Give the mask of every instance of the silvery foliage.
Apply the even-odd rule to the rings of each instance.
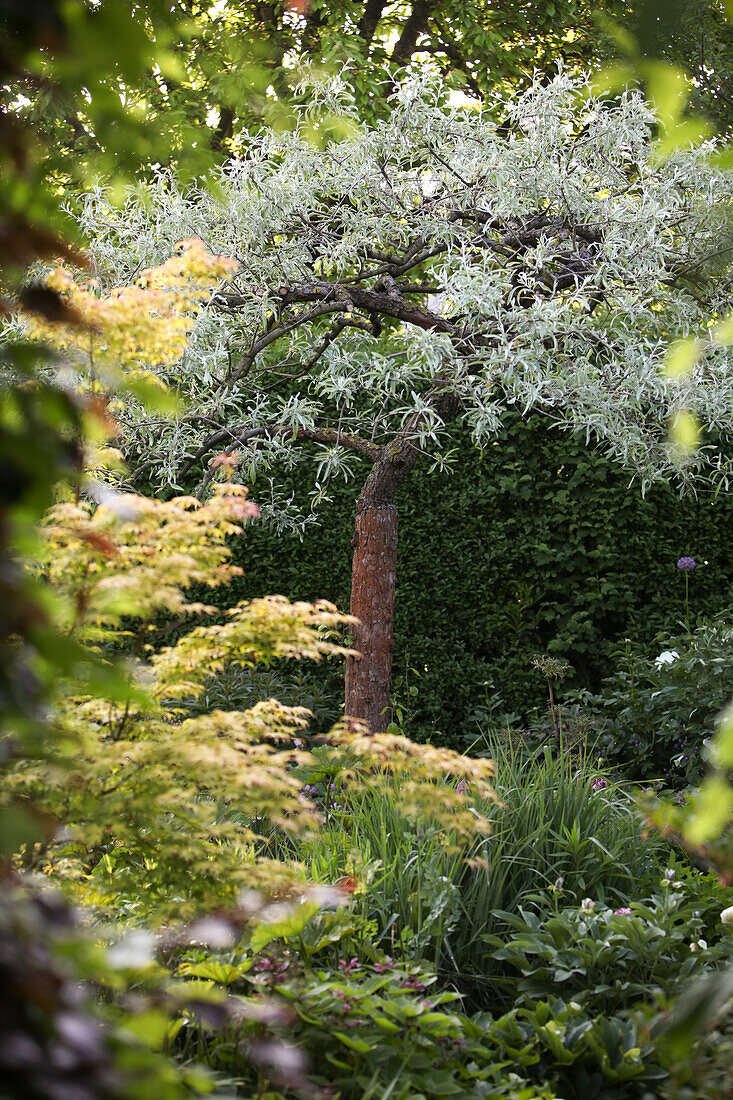
[[[449,460],[442,450],[444,427],[430,400],[437,385],[454,390],[479,445],[495,438],[506,405],[541,409],[552,421],[600,440],[646,485],[676,469],[685,479],[713,466],[704,450],[684,455],[669,440],[669,421],[677,409],[691,409],[705,425],[733,435],[733,366],[729,347],[711,347],[687,377],[666,379],[659,367],[672,339],[702,334],[728,307],[724,262],[702,290],[680,282],[674,273],[717,250],[728,229],[732,176],[706,164],[709,148],[679,153],[662,163],[654,159],[653,115],[639,94],[631,90],[610,106],[593,99],[587,88],[561,74],[548,86],[538,85],[507,107],[508,136],[482,110],[447,104],[443,90],[429,79],[400,88],[390,117],[370,131],[353,124],[353,137],[319,150],[305,135],[324,99],[312,103],[295,132],[263,134],[250,140],[244,158],[228,164],[207,184],[181,188],[164,172],[116,210],[99,191],[88,196],[82,218],[100,274],[119,283],[167,257],[178,239],[199,235],[213,251],[237,257],[242,267],[226,291],[240,300],[230,311],[214,299],[199,317],[186,358],[164,376],[183,393],[188,407],[177,419],[156,418],[130,404],[123,422],[130,450],[147,458],[158,481],[176,486],[182,465],[218,427],[232,433],[203,457],[204,469],[214,453],[235,444],[242,455],[241,479],[250,480],[276,459],[294,462],[303,450],[294,440],[298,428],[328,425],[383,443],[409,422],[415,426],[416,444],[438,464]],[[348,286],[355,276],[380,268],[374,254],[402,255],[417,242],[434,256],[398,281],[420,283],[427,289],[409,299],[415,306],[455,322],[467,339],[398,321],[379,334],[347,326],[307,370],[334,316],[295,326],[267,347],[234,386],[225,381],[268,325],[295,319],[310,306],[294,305],[282,313],[278,289],[319,281]],[[557,270],[557,255],[577,247],[577,226],[598,231],[572,286],[536,295],[537,280]],[[334,475],[348,476],[361,460],[344,446],[311,444],[319,499]],[[531,246],[512,256],[496,244],[501,237],[544,211],[553,226]],[[267,424],[284,425],[289,431],[237,444],[238,432]],[[719,457],[712,476],[727,481],[728,469]],[[377,274],[358,285],[374,287]]]

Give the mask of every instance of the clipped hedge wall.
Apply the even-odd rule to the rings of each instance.
[[[733,507],[729,498],[681,498],[671,486],[656,486],[643,498],[626,471],[580,439],[548,428],[539,416],[511,415],[498,441],[479,453],[465,434],[456,434],[459,459],[452,475],[416,469],[401,493],[396,626],[395,674],[414,667],[410,681],[419,691],[409,702],[415,712],[411,733],[460,746],[476,737],[477,722],[492,694],[495,714],[504,710],[526,718],[535,707],[544,707],[545,685],[530,663],[534,652],[550,653],[568,660],[574,671],[562,684],[596,690],[610,671],[609,652],[625,637],[648,643],[661,630],[675,630],[684,616],[684,576],[675,565],[681,555],[691,555],[701,564],[691,575],[691,617],[714,614],[732,604]],[[358,485],[334,486],[334,502],[322,509],[320,526],[308,530],[302,543],[295,535],[277,536],[263,526],[251,528],[237,553],[246,572],[239,585],[238,598],[277,592],[293,598],[327,598],[348,609],[353,513]],[[278,481],[304,501],[310,482],[306,464],[278,475]],[[341,690],[335,669],[322,672],[336,696]]]

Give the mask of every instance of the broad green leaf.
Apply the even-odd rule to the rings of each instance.
[[[160,1049],[168,1037],[171,1022],[168,1015],[164,1011],[156,1009],[150,1009],[137,1014],[127,1014],[124,1021],[124,1030],[133,1036],[142,1044],[152,1049]]]
[[[367,1054],[376,1047],[376,1042],[370,1043],[343,1032],[334,1030],[333,1035],[346,1046],[360,1054]]]
[[[257,952],[275,939],[297,936],[302,932],[309,920],[322,908],[318,902],[310,900],[304,900],[294,907],[285,915],[275,920],[258,924],[253,931],[250,938],[250,948],[253,952]]]
[[[230,985],[251,969],[252,961],[248,959],[236,965],[229,964],[213,959],[198,964],[186,967],[185,975],[212,981],[222,985]]]

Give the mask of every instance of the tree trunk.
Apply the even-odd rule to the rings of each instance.
[[[411,13],[403,27],[401,35],[394,48],[391,59],[393,63],[402,65],[407,63],[412,57],[416,49],[419,37],[426,29],[431,12],[435,5],[435,0],[414,0]]]
[[[367,0],[361,19],[358,24],[357,31],[359,35],[367,45],[371,44],[383,13],[384,9],[387,5],[385,0]]]
[[[353,645],[362,656],[347,661],[345,711],[347,716],[361,720],[374,732],[386,729],[390,719],[389,711],[393,641],[397,540],[397,507],[391,503],[376,502],[366,504],[358,510],[353,541],[354,549],[351,586],[351,613],[360,621],[353,629]]]
[[[373,733],[385,730],[390,720],[389,707],[390,697],[398,531],[398,516],[394,497],[421,454],[416,438],[423,413],[416,413],[403,429],[373,454],[373,465],[360,494],[357,505],[351,585],[351,614],[360,621],[353,629],[353,646],[362,656],[347,660],[345,691],[345,716],[363,721]],[[446,424],[461,408],[459,399],[452,392],[440,389],[440,380],[436,380],[436,389],[431,395],[431,405]]]

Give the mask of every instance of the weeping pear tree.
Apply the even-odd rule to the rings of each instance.
[[[201,312],[184,358],[160,369],[160,378],[183,395],[186,407],[173,418],[156,417],[130,401],[119,413],[132,477],[207,494],[222,461],[235,462],[243,482],[257,477],[257,503],[280,524],[297,523],[291,502],[262,494],[262,474],[275,463],[312,462],[315,476],[308,521],[334,478],[361,475],[354,528],[351,612],[359,621],[346,674],[346,712],[377,730],[386,726],[389,704],[397,541],[396,494],[417,462],[450,467],[450,422],[465,421],[479,447],[495,442],[508,406],[539,410],[558,428],[582,432],[627,465],[642,486],[672,474],[690,484],[703,475],[724,486],[731,472],[726,458],[710,448],[684,450],[669,431],[676,418],[696,419],[717,438],[733,436],[733,368],[724,321],[729,299],[730,254],[719,247],[728,230],[733,188],[730,175],[710,165],[709,149],[679,152],[662,162],[654,150],[655,117],[638,92],[630,91],[611,104],[593,98],[589,87],[561,76],[506,105],[500,130],[480,106],[451,103],[435,82],[409,83],[394,96],[390,117],[372,128],[359,127],[356,113],[322,92],[327,107],[345,113],[351,136],[318,149],[307,110],[297,131],[252,136],[242,159],[230,163],[205,185],[182,189],[166,174],[116,210],[100,191],[88,197],[82,218],[100,278],[124,281],[168,254],[176,239],[200,236],[212,251],[232,257],[240,265]]]

